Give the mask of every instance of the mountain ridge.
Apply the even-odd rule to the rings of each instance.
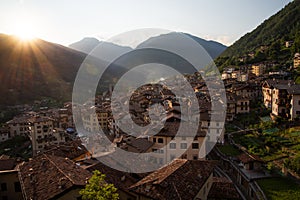
[[[286,64],[284,63],[280,63],[280,60],[284,60],[291,59],[296,52],[299,51],[300,45],[300,0],[294,0],[288,4],[282,9],[278,12],[260,24],[257,28],[243,36],[232,45],[227,48],[216,60],[217,65],[223,68],[229,65],[238,65],[256,63],[254,62],[270,61],[279,62],[279,64]],[[293,45],[288,49],[284,47],[286,41],[293,41]],[[251,59],[248,54],[254,54]],[[240,62],[241,59],[246,60]]]

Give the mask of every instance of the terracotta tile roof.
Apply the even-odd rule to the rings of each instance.
[[[163,136],[170,137],[179,136],[178,134],[177,135],[180,125],[180,123],[181,122],[166,122],[164,127],[160,132],[155,135],[158,136]],[[205,137],[207,132],[201,131],[201,125],[199,124],[198,130],[196,136],[201,137]],[[191,132],[189,128],[188,130],[184,130],[181,132],[184,132],[180,135],[181,137],[185,136],[187,137],[189,136],[193,136],[189,133]],[[182,127],[180,128],[184,129],[184,127],[189,127],[187,126],[183,126],[181,125]],[[187,122],[182,122],[181,124],[186,123]]]
[[[45,147],[46,151],[44,153],[49,155],[53,155],[65,158],[68,158],[72,160],[81,156],[85,154],[89,154],[88,150],[86,148],[81,142],[80,140],[75,140],[77,141],[72,141],[66,142],[62,144],[56,145],[52,145]]]
[[[147,152],[154,144],[154,143],[149,141],[145,138],[139,138],[129,137],[127,138],[123,138],[123,140],[119,142],[122,143],[119,145],[121,149],[122,149],[126,150],[130,152],[141,153]]]
[[[102,173],[106,175],[105,181],[114,185],[115,187],[124,191],[129,191],[128,189],[131,185],[135,183],[139,180],[141,179],[137,173],[136,177],[131,176],[130,173],[123,172],[109,167],[106,165],[100,162],[99,162],[96,164],[86,168],[88,170],[91,172],[95,170],[99,170]]]
[[[91,177],[91,173],[88,171],[78,166],[72,161],[66,158],[59,157],[45,154],[42,154],[27,162],[19,165],[19,176],[21,184],[23,194],[26,199],[32,199],[43,200],[56,198],[59,195],[75,187],[82,187],[86,184],[86,180]]]
[[[154,199],[158,199],[167,200],[167,199],[178,200],[176,199],[187,200],[194,199],[208,178],[212,173],[217,162],[211,161],[191,160],[175,159],[174,161],[167,165],[152,173],[140,181],[130,187],[131,191],[135,192],[144,196]]]
[[[242,199],[240,196],[233,183],[226,178],[222,177],[213,177],[213,183],[210,189],[207,199],[224,199],[222,200],[231,199]]]

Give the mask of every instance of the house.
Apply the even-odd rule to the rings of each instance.
[[[291,86],[287,85],[276,84],[273,89],[272,92],[272,106],[271,104],[272,110],[272,115],[277,117],[279,116],[283,117],[287,117],[289,112],[288,109],[287,105],[288,103],[287,99],[288,99],[287,95],[288,95],[287,91],[288,87],[290,87]]]
[[[161,131],[155,135],[150,137],[149,140],[155,144],[152,147],[152,151],[155,153],[152,158],[154,163],[163,164],[170,162],[174,159],[179,157],[190,160],[205,159],[205,149],[204,140],[207,132],[201,130],[199,127],[196,136],[191,135],[191,130],[185,129],[184,131],[182,128],[183,135],[178,136],[177,133],[179,126],[186,127],[181,125],[180,126],[180,122],[170,122],[165,124],[164,128]],[[202,150],[202,154],[200,154],[200,150]],[[187,123],[186,121],[182,123]]]
[[[290,85],[292,86],[287,89],[288,95],[289,106],[290,110],[289,115],[289,119],[294,120],[300,117],[300,85]]]
[[[58,144],[65,141],[64,130],[60,129],[54,129],[54,123],[55,119],[46,116],[42,116],[35,114],[28,115],[24,115],[17,117],[7,122],[7,126],[9,127],[10,133],[13,137],[19,135],[31,138],[33,155],[35,155],[39,152],[43,151],[46,146],[53,144]]]
[[[257,65],[252,65],[252,69],[251,72],[257,76],[259,76],[263,75],[266,69],[266,66],[263,64],[255,64]]]
[[[264,165],[264,161],[257,156],[256,155],[252,155],[247,153],[242,153],[242,154],[238,156],[238,158],[240,161],[244,169],[249,170],[261,170],[262,168],[263,163]]]
[[[152,147],[154,143],[150,142],[147,138],[136,138],[132,136],[127,136],[127,138],[124,134],[124,136],[121,136],[120,141],[119,139],[116,143],[118,147],[122,149],[130,152],[139,153],[144,153],[151,152],[152,148]]]
[[[82,110],[81,115],[84,129],[90,132],[98,132],[101,130],[107,130],[109,125],[108,120],[109,120],[110,112],[105,108],[100,106],[94,107],[96,106],[92,106],[92,107]]]
[[[54,124],[53,126],[54,119],[49,117],[36,116],[28,119],[30,126],[29,138],[30,137],[32,143],[32,147],[33,155],[35,155],[38,153],[43,151],[47,145],[55,144],[56,145],[62,142],[65,142],[65,134],[64,130],[60,129],[54,129]]]
[[[24,115],[22,116],[14,117],[13,119],[5,123],[9,127],[10,135],[11,137],[20,136],[25,136],[29,135],[30,131],[30,123],[29,118],[33,116],[29,115]]]
[[[0,143],[5,141],[9,139],[10,139],[10,132],[8,127],[4,126],[5,127],[0,127]]]
[[[18,170],[16,169],[12,169],[10,170],[0,170],[0,197],[2,200],[19,199],[23,199],[22,195],[21,186],[18,177]]]
[[[80,196],[78,192],[86,186],[87,180],[91,177],[91,173],[77,165],[72,161],[67,158],[59,157],[47,154],[40,154],[32,159],[19,165],[19,178],[24,199],[27,200],[34,199],[38,200],[57,199],[71,199],[77,200]]]
[[[207,200],[235,200],[242,199],[234,185],[231,181],[224,177],[213,177],[212,182],[213,182],[210,190],[207,197]]]
[[[46,147],[43,153],[46,154],[57,156],[65,158],[68,158],[74,161],[75,162],[79,160],[80,160],[91,157],[91,154],[82,143],[81,140],[77,139],[79,140],[68,141],[68,142],[61,143],[58,145],[50,145]]]
[[[263,82],[265,83],[262,84],[263,102],[266,108],[271,108],[272,106],[273,101],[272,103],[273,90],[276,85],[282,85],[282,86],[290,84],[290,85],[294,84],[294,82],[290,80],[281,80],[273,79],[269,79]]]
[[[296,53],[294,56],[294,61],[293,59],[294,64],[294,68],[296,68],[300,66],[300,53]]]
[[[132,185],[129,189],[138,196],[136,199],[154,199],[165,200],[169,199],[176,200],[206,199],[210,191],[211,187],[213,183],[213,172],[217,162],[212,161],[190,160],[181,159],[177,159],[155,171],[151,173],[143,179]]]
[[[285,41],[285,47],[287,48],[291,47],[294,43],[294,41]]]
[[[137,174],[129,173],[117,170],[106,165],[101,162],[97,161],[97,162],[90,165],[87,165],[86,169],[91,172],[95,170],[97,170],[106,175],[105,181],[110,184],[113,184],[117,189],[118,194],[120,199],[132,200],[136,200],[137,195],[132,192],[129,190],[130,186],[134,184],[144,177],[146,175],[142,174]]]

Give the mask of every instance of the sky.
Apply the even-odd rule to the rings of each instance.
[[[0,0],[0,33],[22,35],[28,37],[34,36],[48,41],[58,43],[66,46],[85,37],[95,37],[101,40],[106,40],[121,33],[142,28],[157,28],[166,29],[179,32],[186,32],[205,39],[218,41],[226,45],[230,45],[235,41],[248,32],[254,29],[265,20],[280,10],[292,0],[84,0]]]

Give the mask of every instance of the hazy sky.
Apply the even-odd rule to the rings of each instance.
[[[0,0],[0,33],[15,34],[23,31],[49,41],[67,45],[88,36],[94,36],[101,40],[107,39],[117,34],[139,28],[160,28],[183,32],[187,32],[206,39],[216,40],[224,44],[229,45],[246,33],[251,31],[267,18],[274,14],[287,4],[292,0],[181,0],[84,0]]]

